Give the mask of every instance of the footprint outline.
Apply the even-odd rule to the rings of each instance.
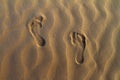
[[[70,32],[69,36],[70,38],[71,44],[75,47],[77,47],[77,51],[75,55],[75,60],[76,64],[82,64],[84,61],[84,53],[86,45],[86,39],[84,35],[80,33],[76,32]]]
[[[43,16],[37,16],[39,17],[35,17],[30,20],[28,24],[28,27],[29,31],[33,38],[37,47],[41,47],[45,45],[46,42],[44,38],[41,36],[40,31],[43,26],[43,20],[44,20]]]

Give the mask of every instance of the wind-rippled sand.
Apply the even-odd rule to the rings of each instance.
[[[120,0],[0,0],[0,80],[120,80]]]

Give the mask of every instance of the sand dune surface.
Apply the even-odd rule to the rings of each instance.
[[[0,0],[0,80],[120,80],[120,22],[120,0]]]

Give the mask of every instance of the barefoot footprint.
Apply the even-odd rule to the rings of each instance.
[[[40,31],[43,26],[43,18],[44,20],[43,16],[39,16],[34,18],[28,23],[28,28],[30,33],[34,39],[35,42],[38,47],[46,45],[45,44],[45,39],[41,36]]]
[[[75,57],[75,62],[78,64],[82,64],[84,61],[84,53],[83,55],[86,45],[85,36],[77,32],[71,32],[69,36],[71,41],[71,44],[75,47],[77,47],[77,51]]]

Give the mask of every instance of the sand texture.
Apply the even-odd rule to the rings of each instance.
[[[0,80],[120,80],[120,0],[0,0]]]

